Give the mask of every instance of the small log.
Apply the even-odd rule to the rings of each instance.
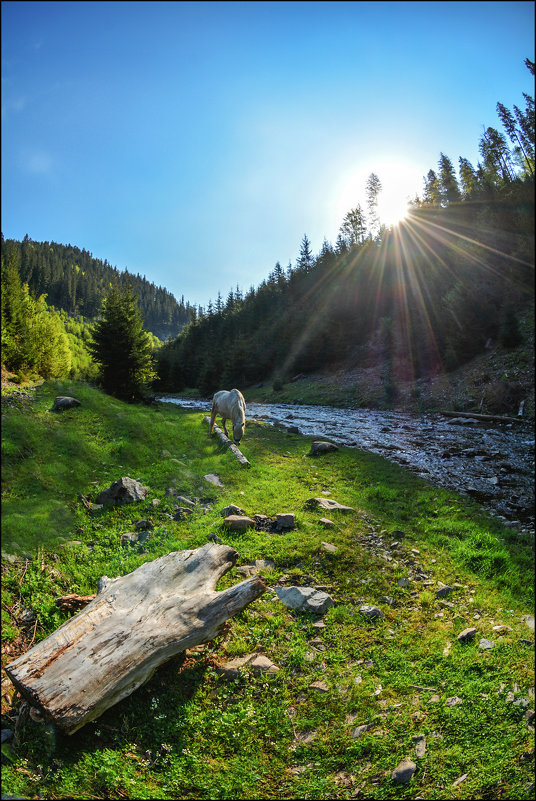
[[[55,602],[63,613],[67,612],[78,611],[84,607],[94,599],[97,595],[93,594],[84,596],[77,594],[70,594],[62,596],[55,599]]]
[[[453,417],[469,418],[478,420],[491,421],[510,423],[517,422],[515,423],[526,422],[518,417],[514,417],[491,415],[477,413],[446,411],[439,411],[438,413],[444,416]]]
[[[228,546],[209,543],[201,548],[170,553],[142,566],[127,575],[113,579],[101,577],[97,596],[80,612],[60,626],[54,633],[9,664],[5,670],[17,690],[62,732],[71,734],[129,695],[149,680],[158,666],[187,649],[212,640],[220,631],[226,621],[264,593],[266,585],[262,578],[255,576],[220,592],[215,591],[216,583],[236,562],[239,553]]]
[[[250,467],[251,465],[247,458],[243,455],[239,449],[225,434],[223,430],[221,430],[215,423],[213,430],[222,443],[223,444],[230,449],[241,465],[245,467]],[[210,426],[210,417],[206,416],[202,419]]]

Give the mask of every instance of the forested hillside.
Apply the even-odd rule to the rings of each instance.
[[[427,172],[422,198],[415,197],[409,216],[399,226],[386,230],[377,216],[377,199],[382,184],[374,173],[367,182],[368,216],[360,206],[349,211],[342,223],[335,247],[325,240],[320,253],[313,256],[308,237],[304,235],[298,260],[284,271],[278,262],[268,278],[244,296],[235,291],[203,312],[174,340],[159,350],[159,388],[174,392],[193,386],[206,395],[223,386],[245,386],[271,378],[278,383],[296,374],[385,361],[385,399],[395,396],[397,383],[453,369],[481,353],[492,340],[511,348],[523,341],[518,322],[520,313],[530,308],[534,293],[534,99],[524,94],[525,109],[514,106],[513,114],[499,102],[497,108],[506,135],[488,126],[478,145],[482,160],[475,169],[465,157],[459,157],[458,176],[449,157],[441,152],[437,170]],[[534,64],[527,59],[525,64],[534,74]]]
[[[65,311],[73,317],[95,318],[100,312],[102,301],[113,284],[124,285],[131,282],[138,301],[146,329],[162,340],[175,336],[190,319],[193,309],[182,297],[180,304],[169,291],[137,275],[133,275],[126,270],[121,272],[107,262],[95,258],[87,251],[71,245],[64,245],[53,242],[34,242],[27,235],[22,242],[9,239],[5,240],[2,234],[1,248],[4,260],[17,266],[22,284],[27,283],[32,297],[38,297],[46,293],[47,304]]]

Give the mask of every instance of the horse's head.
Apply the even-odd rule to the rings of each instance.
[[[238,446],[240,441],[244,434],[245,423],[240,422],[233,425],[233,440],[234,444]]]

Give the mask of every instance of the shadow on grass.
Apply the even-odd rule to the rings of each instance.
[[[130,696],[104,712],[101,716],[70,736],[58,734],[56,750],[54,757],[74,765],[84,753],[96,753],[105,748],[120,753],[127,745],[147,755],[155,768],[163,755],[162,744],[173,743],[173,749],[180,752],[190,734],[185,725],[187,706],[202,685],[209,662],[202,657],[197,659],[180,654],[158,668],[153,677]]]

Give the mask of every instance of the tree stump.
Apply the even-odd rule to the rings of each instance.
[[[187,649],[213,639],[220,631],[226,621],[264,593],[267,584],[257,575],[221,592],[215,592],[216,583],[236,562],[239,553],[227,546],[209,543],[201,548],[171,553],[143,565],[131,573],[114,579],[100,578],[97,596],[79,613],[60,626],[55,632],[5,668],[7,674],[20,693],[62,732],[71,734],[129,695],[150,679],[157,667]]]

